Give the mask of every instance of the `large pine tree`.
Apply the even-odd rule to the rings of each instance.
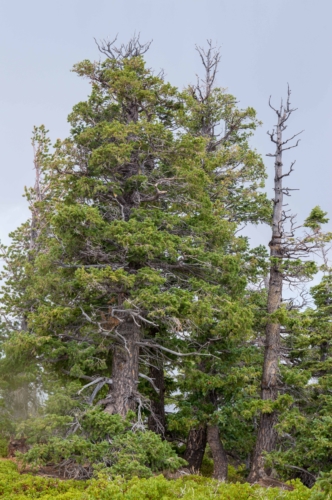
[[[46,192],[32,204],[38,216],[33,218],[33,245],[26,246],[20,314],[27,325],[26,330],[43,345],[41,360],[74,377],[103,377],[110,390],[104,401],[106,411],[124,416],[130,410],[146,404],[138,389],[139,375],[151,380],[147,371],[152,357],[165,353],[182,356],[201,348],[196,335],[204,330],[214,335],[227,335],[233,329],[244,331],[248,324],[248,311],[237,302],[247,283],[241,253],[246,246],[245,241],[235,237],[236,221],[245,219],[247,205],[264,173],[260,157],[248,148],[247,135],[257,124],[253,110],[237,111],[234,98],[219,91],[210,96],[207,103],[199,103],[192,92],[182,94],[146,67],[142,55],[147,48],[134,38],[128,45],[117,49],[111,44],[99,46],[106,58],[101,64],[84,61],[73,69],[91,82],[92,91],[87,101],[76,104],[69,118],[72,128],[71,137],[55,144],[54,152],[43,155],[41,170]],[[216,108],[213,123],[226,122],[227,134],[211,148],[211,133],[205,134],[197,123],[201,112],[207,106]],[[243,205],[236,213],[234,200],[242,198]],[[248,181],[254,183],[249,191],[246,185]]]

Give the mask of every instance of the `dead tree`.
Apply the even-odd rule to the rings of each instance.
[[[275,153],[267,155],[275,158],[274,196],[273,203],[272,236],[269,246],[271,259],[267,311],[270,316],[279,309],[282,301],[283,282],[285,278],[282,267],[283,259],[290,257],[289,252],[290,248],[284,224],[288,217],[283,210],[283,196],[289,194],[290,189],[283,187],[283,178],[292,172],[294,163],[292,163],[288,173],[283,173],[283,152],[297,146],[299,141],[292,145],[287,144],[299,134],[295,134],[287,140],[283,140],[283,133],[287,127],[286,123],[295,109],[290,108],[290,96],[291,92],[288,86],[288,94],[285,106],[282,101],[279,109],[272,108],[270,98],[269,104],[277,116],[276,128],[269,135],[276,148]],[[267,323],[265,335],[265,346],[263,372],[261,386],[261,400],[276,400],[278,396],[278,366],[280,354],[280,323],[275,319]],[[250,482],[256,482],[267,477],[264,465],[264,452],[270,452],[274,449],[277,435],[275,429],[275,425],[277,421],[277,414],[274,412],[261,414],[256,443],[249,479]],[[297,250],[292,243],[292,254]]]

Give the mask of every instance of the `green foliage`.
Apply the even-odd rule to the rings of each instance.
[[[104,470],[111,478],[120,475],[127,478],[135,476],[142,477],[148,477],[158,471],[168,470],[174,471],[187,462],[179,458],[168,442],[162,440],[160,436],[150,431],[133,430],[135,414],[129,412],[125,420],[119,415],[110,415],[100,409],[88,409],[84,412],[79,421],[79,430],[74,434],[67,436],[65,430],[70,425],[75,426],[73,419],[67,416],[61,417],[57,415],[49,416],[26,423],[24,428],[29,436],[31,442],[36,441],[29,451],[22,457],[24,462],[35,467],[49,463],[59,464],[66,476],[68,469],[76,471],[77,476],[88,477],[95,471]],[[28,429],[30,425],[35,427],[34,431]]]
[[[258,308],[248,290],[249,283],[257,283],[266,272],[266,252],[262,247],[250,250],[248,240],[235,234],[240,223],[271,222],[271,203],[261,191],[266,175],[262,157],[250,147],[249,138],[259,124],[253,108],[239,109],[234,98],[222,89],[214,89],[205,103],[194,100],[191,89],[180,92],[148,69],[143,58],[134,56],[97,62],[83,61],[74,66],[74,71],[91,82],[91,91],[86,100],[75,105],[68,119],[72,128],[69,138],[56,141],[52,151],[45,127],[35,128],[33,138],[39,183],[26,193],[32,212],[31,220],[14,232],[12,245],[3,251],[7,264],[3,277],[2,301],[5,317],[16,319],[4,323],[2,373],[24,373],[30,370],[50,397],[44,407],[21,427],[43,457],[61,458],[61,440],[76,417],[84,429],[66,448],[70,456],[83,456],[94,464],[108,433],[104,428],[99,435],[97,421],[88,429],[89,412],[85,413],[84,404],[104,400],[111,388],[105,384],[95,395],[93,386],[78,395],[83,380],[112,377],[114,349],[119,345],[126,348],[120,328],[123,320],[138,322],[140,339],[149,358],[169,351],[188,354],[200,347],[200,356],[182,358],[170,353],[167,369],[179,373],[168,392],[179,389],[186,394],[178,404],[177,425],[183,433],[193,422],[215,420],[228,431],[227,438],[232,447],[237,433],[244,432],[241,453],[247,453],[253,429],[242,417],[237,424],[233,417],[242,411],[240,400],[253,394],[259,377],[257,364],[260,354],[244,347],[253,334]],[[229,131],[226,139],[218,144],[218,136],[208,137],[200,129],[207,115],[213,130],[227,123]],[[139,435],[119,431],[119,448],[137,447]],[[141,385],[144,418],[149,414],[146,383]],[[142,355],[139,368],[143,375],[148,375],[150,361]],[[153,471],[152,459],[138,456],[139,468],[146,460]],[[78,381],[75,390],[70,390],[69,379]],[[50,382],[58,377],[60,382],[56,391]],[[209,400],[212,390],[217,396],[213,406]],[[254,359],[254,368],[244,367]],[[115,467],[112,452],[108,462]],[[154,342],[162,348],[150,349]]]
[[[310,500],[330,500],[332,497],[332,472],[327,472],[329,473],[321,473],[318,479],[313,492],[311,496],[310,495]]]
[[[246,483],[227,484],[218,482],[207,478],[195,476],[187,476],[173,481],[167,480],[162,476],[157,476],[146,479],[133,478],[129,481],[119,477],[111,481],[101,473],[99,478],[88,481],[76,481],[72,480],[64,481],[56,479],[37,477],[26,474],[20,476],[14,463],[0,461],[0,496],[9,500],[19,500],[37,498],[48,500],[54,499],[61,500],[138,500],[175,500],[179,499],[186,500],[216,500],[220,499],[237,500],[271,500],[275,499],[294,500],[312,500],[319,497],[310,496],[315,493],[306,488],[298,482],[293,482],[295,489],[291,491],[285,491],[275,488],[264,489],[257,486],[251,486]]]
[[[321,283],[312,288],[311,292],[315,303],[315,309],[308,308],[301,313],[293,310],[288,313],[287,324],[289,334],[286,340],[291,366],[283,366],[282,371],[283,379],[288,392],[292,397],[288,410],[281,413],[277,427],[280,438],[280,443],[277,450],[270,454],[270,462],[283,478],[294,476],[300,477],[307,484],[312,485],[321,472],[328,474],[332,467],[331,439],[332,425],[331,415],[332,409],[332,400],[329,391],[332,379],[332,367],[330,346],[331,340],[331,276],[329,272],[322,279]]]
[[[319,206],[315,206],[312,210],[307,218],[304,223],[304,227],[307,227],[311,229],[315,230],[320,228],[321,224],[325,224],[330,220],[326,217],[327,213],[328,212],[324,212]]]
[[[142,56],[120,57],[97,62],[85,60],[74,66],[74,72],[90,81],[91,91],[87,99],[75,105],[68,118],[71,128],[69,137],[55,142],[53,149],[45,126],[34,128],[32,143],[35,151],[36,185],[25,192],[32,218],[11,234],[12,245],[0,249],[5,266],[1,274],[0,377],[0,426],[3,437],[23,433],[32,447],[23,459],[31,464],[54,462],[83,478],[98,474],[100,479],[81,485],[24,478],[5,493],[22,495],[27,487],[35,497],[55,483],[62,498],[219,498],[309,498],[309,491],[298,484],[294,492],[267,491],[244,484],[218,484],[203,478],[184,478],[175,483],[151,475],[164,470],[173,471],[184,464],[167,441],[143,429],[162,391],[155,390],[151,368],[158,368],[165,376],[165,400],[177,409],[168,418],[168,438],[184,443],[191,426],[218,424],[225,449],[243,462],[254,449],[258,413],[278,412],[280,441],[277,451],[268,458],[284,478],[299,476],[286,468],[291,465],[314,474],[331,471],[332,459],[330,441],[332,404],[329,392],[332,381],[331,340],[331,273],[325,263],[323,281],[311,291],[317,308],[299,312],[285,303],[272,315],[267,315],[267,290],[260,287],[271,265],[277,265],[286,278],[309,280],[318,269],[315,262],[293,258],[268,259],[265,247],[250,248],[249,239],[237,234],[243,224],[271,223],[272,203],[262,191],[266,174],[261,156],[250,146],[250,137],[260,123],[253,108],[239,109],[235,98],[220,88],[212,88],[204,98],[193,85],[181,92],[147,67]],[[267,321],[277,321],[288,331],[281,343],[287,364],[280,366],[280,396],[274,401],[260,399],[264,331]],[[130,392],[125,396],[140,409],[124,418],[104,412],[101,408],[110,402],[120,384],[114,383],[115,353],[125,356],[133,344],[138,361]],[[321,247],[330,238],[320,234],[320,225],[328,221],[326,213],[316,206],[304,223],[312,232],[296,242],[305,254],[306,244],[317,240]],[[244,470],[229,468],[231,481],[243,480]],[[212,462],[205,456],[202,473],[210,474]],[[133,329],[137,329],[137,340],[130,342]],[[144,480],[123,481],[136,475]]]

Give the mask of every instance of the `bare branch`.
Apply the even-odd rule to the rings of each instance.
[[[294,171],[293,167],[296,162],[296,160],[292,162],[289,170],[288,173],[282,175],[280,178],[283,178],[290,175],[292,171],[293,172]]]
[[[112,379],[107,378],[103,377],[100,377],[95,379],[91,382],[82,387],[77,393],[77,394],[81,394],[82,392],[82,391],[91,386],[99,383],[100,382],[104,382],[104,384],[103,385],[107,383],[108,384],[113,384]]]
[[[286,140],[281,143],[283,145],[294,139],[296,137],[304,132],[304,130],[303,130],[299,132],[293,135],[293,136]],[[284,148],[283,150],[285,150]]]
[[[300,139],[298,139],[295,145],[290,146],[286,148],[282,148],[282,151],[284,151],[297,147],[300,141]]]
[[[313,474],[307,470],[300,467],[288,464],[283,464],[283,466],[294,469],[294,470],[298,470],[306,474],[307,474],[315,479],[316,482],[317,477]]]
[[[184,353],[177,352],[167,348],[155,343],[146,342],[142,341],[143,342],[137,342],[137,345],[141,345],[146,347],[150,347],[156,349],[160,349],[171,354],[173,354],[180,357],[192,356],[193,355],[207,356],[211,356],[211,354],[207,353],[196,352]]]
[[[140,373],[139,372],[139,377],[140,377],[146,380],[151,384],[155,391],[159,394],[160,390],[159,389],[155,384],[152,378],[147,376],[147,375]]]
[[[148,50],[152,42],[152,40],[144,44],[140,43],[140,32],[137,36],[134,32],[134,34],[127,44],[122,44],[119,46],[114,45],[117,40],[118,35],[112,40],[103,39],[99,42],[94,38],[96,44],[100,52],[104,54],[108,58],[118,61],[123,59],[127,59],[144,55]]]
[[[106,383],[109,383],[105,380],[101,380],[97,385],[91,395],[88,402],[91,406],[92,405],[95,398],[99,391],[103,388]]]
[[[207,41],[208,46],[207,50],[201,47],[196,45],[195,47],[201,59],[203,65],[205,69],[205,79],[201,79],[197,76],[197,84],[195,89],[199,94],[202,101],[204,101],[210,96],[215,80],[218,69],[218,67],[221,57],[220,52],[220,48],[213,47],[211,39]]]

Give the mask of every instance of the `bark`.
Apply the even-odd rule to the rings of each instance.
[[[261,388],[261,399],[266,400],[275,400],[278,395],[278,367],[280,347],[280,323],[269,323],[266,328],[265,350],[263,372]],[[251,483],[267,477],[267,473],[264,467],[264,461],[263,452],[270,452],[274,449],[276,442],[277,434],[274,427],[277,422],[277,416],[275,412],[269,413],[265,413],[261,414],[256,444],[249,479]],[[273,313],[280,307],[282,288],[282,276],[275,265],[271,270],[268,298],[268,312]],[[273,250],[271,248],[271,255]]]
[[[263,479],[267,479],[269,476],[268,471],[265,467],[264,452],[272,452],[275,446],[277,434],[274,427],[277,422],[277,416],[275,412],[270,413],[272,414],[262,414],[260,420],[259,429],[250,472],[248,479],[249,483],[255,483]]]
[[[282,132],[286,128],[285,123],[291,112],[289,108],[289,90],[287,104],[285,108],[281,105],[280,110],[275,110],[278,117],[276,132],[270,134],[271,139],[276,145],[275,159],[274,198],[272,229],[272,238],[269,244],[271,261],[267,310],[270,315],[275,312],[281,307],[283,278],[280,268],[280,264],[283,257],[282,239],[283,235],[283,189],[282,182],[283,174],[282,169],[283,165],[282,160],[283,145]],[[275,400],[278,395],[278,368],[280,349],[280,325],[277,320],[267,324],[266,328],[264,360],[261,388],[261,399],[266,400]],[[276,441],[276,432],[274,428],[277,421],[277,414],[273,412],[269,414],[261,414],[258,431],[256,444],[253,456],[252,465],[248,480],[253,483],[269,476],[264,467],[264,452],[269,452],[274,449]]]
[[[199,472],[201,467],[205,451],[207,440],[207,429],[206,425],[202,424],[197,428],[193,428],[189,431],[187,442],[184,458],[188,463],[188,467],[195,472]]]
[[[151,408],[151,412],[148,418],[148,429],[164,437],[166,428],[165,411],[165,387],[164,372],[162,367],[150,366],[149,373],[149,377],[152,378],[155,385],[159,391],[159,394],[155,393],[152,397],[150,402]]]
[[[139,348],[138,343],[140,339],[140,330],[133,320],[127,318],[118,327],[119,336],[124,342],[116,345],[114,349],[112,363],[112,388],[108,398],[109,402],[105,408],[105,411],[111,414],[118,414],[125,418],[129,410],[135,411],[139,400],[139,394],[137,389],[139,368]]]
[[[214,465],[213,478],[217,479],[221,481],[227,481],[228,465],[227,455],[220,439],[219,429],[217,425],[208,425],[207,430],[207,440],[210,447],[213,459]]]

